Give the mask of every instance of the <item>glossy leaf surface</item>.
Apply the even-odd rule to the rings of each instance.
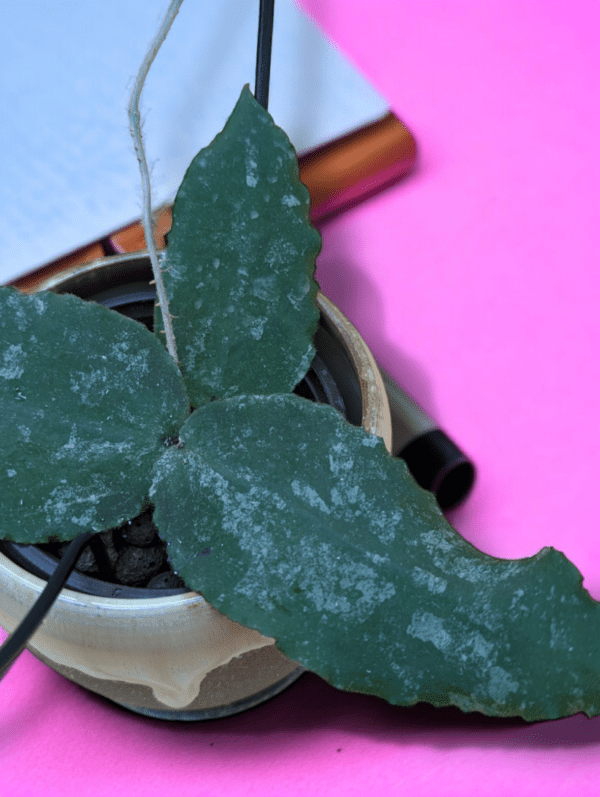
[[[169,298],[179,357],[192,405],[196,406],[208,400],[245,393],[264,394],[291,391],[307,371],[315,352],[311,341],[317,326],[315,259],[320,249],[320,235],[309,223],[309,193],[300,180],[295,153],[287,137],[256,102],[246,86],[224,129],[211,144],[197,155],[187,171],[174,204],[172,229],[168,236],[165,283]],[[158,317],[154,329],[162,329]]]
[[[276,639],[279,649],[340,688],[379,695],[396,704],[408,705],[421,701],[502,716],[519,715],[528,719],[553,718],[582,711],[600,713],[600,607],[581,586],[581,575],[562,554],[548,547],[529,559],[510,561],[489,557],[471,546],[446,522],[432,495],[417,486],[402,461],[390,458],[380,440],[345,422],[331,407],[313,404],[292,395],[264,398],[246,397],[207,404],[192,415],[181,431],[182,449],[169,449],[157,463],[152,491],[156,523],[170,542],[169,555],[180,576],[229,617]]]
[[[164,449],[164,439],[176,433],[190,411],[181,376],[159,341],[143,326],[108,309],[72,296],[58,296],[51,293],[24,295],[11,288],[0,288],[0,429],[4,462],[0,474],[0,537],[24,542],[43,541],[51,534],[67,540],[86,530],[104,530],[136,515],[146,503],[151,466]]]

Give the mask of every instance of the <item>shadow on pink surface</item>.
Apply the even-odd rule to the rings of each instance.
[[[268,761],[283,771],[294,760],[302,773],[320,771],[346,753],[356,766],[381,766],[410,757],[413,762],[418,749],[426,756],[447,753],[517,753],[568,754],[571,762],[587,762],[600,742],[600,718],[590,720],[581,715],[551,722],[527,723],[519,719],[492,719],[476,713],[466,714],[452,707],[438,709],[423,703],[408,708],[390,705],[379,698],[337,690],[312,673],[305,673],[297,682],[269,702],[236,716],[203,722],[169,722],[138,716],[68,681],[28,656],[24,666],[17,665],[16,679],[11,690],[12,675],[6,679],[0,724],[0,757],[10,755],[24,761],[34,751],[46,750],[39,762],[47,777],[73,770],[73,777],[87,778],[86,772],[105,767],[105,761],[126,756],[157,774],[163,766],[173,773],[203,773],[218,777],[248,771],[260,773]],[[86,765],[82,770],[80,757],[85,755]],[[123,764],[124,772],[129,772],[130,764]]]
[[[322,290],[342,311],[356,327],[367,343],[379,364],[415,399],[427,414],[434,418],[439,416],[430,379],[423,367],[391,340],[386,332],[386,319],[382,294],[376,282],[361,262],[360,248],[366,245],[363,240],[353,240],[351,222],[346,217],[331,223],[323,230],[323,249],[317,261],[316,277]],[[402,264],[389,263],[381,272],[399,270]],[[403,309],[400,302],[394,309],[394,315],[402,315]],[[393,189],[399,192],[405,185]],[[378,202],[376,197],[371,203]]]
[[[262,754],[282,753],[316,736],[329,735],[336,739],[360,737],[365,741],[397,745],[399,749],[414,745],[440,750],[496,748],[500,749],[563,748],[588,746],[600,743],[600,718],[590,719],[582,715],[549,722],[529,723],[517,718],[489,718],[477,713],[465,714],[455,707],[436,708],[424,703],[409,707],[393,706],[376,697],[337,690],[312,673],[306,673],[283,693],[263,705],[232,717],[195,723],[166,722],[134,715],[98,696],[91,694],[90,701],[108,708],[118,716],[144,728],[144,735],[153,737],[156,742],[169,740],[175,743],[172,750],[185,750],[206,741],[226,756],[233,753],[237,756],[247,751],[250,755],[259,746]],[[84,690],[71,684],[76,691]]]
[[[506,749],[586,746],[600,743],[600,718],[590,719],[580,715],[550,722],[528,723],[523,720],[487,717],[477,713],[466,714],[454,707],[436,708],[423,702],[409,708],[392,706],[379,698],[337,690],[312,673],[307,673],[282,694],[261,706],[233,717],[196,723],[171,723],[134,716],[116,706],[114,710],[119,714],[127,715],[146,727],[145,732],[177,737],[177,747],[196,744],[201,738],[209,738],[215,747],[220,746],[224,754],[234,750],[236,755],[259,745],[263,753],[276,752],[293,745],[301,738],[330,733],[336,736],[358,736],[370,741],[396,744],[400,747],[416,744],[442,750],[465,748],[502,748]],[[249,745],[238,747],[239,737],[247,737]],[[92,695],[92,700],[111,705],[102,698]]]

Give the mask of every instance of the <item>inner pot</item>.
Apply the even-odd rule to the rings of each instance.
[[[260,703],[281,691],[302,673],[302,668],[282,655],[271,640],[230,621],[185,586],[147,589],[107,581],[74,571],[42,628],[33,637],[29,647],[38,657],[65,676],[138,713],[168,719],[207,719],[235,713]],[[385,389],[373,357],[354,328],[326,297],[319,293],[320,324],[314,340],[317,354],[309,372],[294,391],[307,398],[332,404],[351,422],[381,436],[391,448],[391,423]],[[61,273],[42,282],[37,289],[72,294],[109,306],[151,327],[155,297],[149,260],[144,252],[105,258]],[[46,547],[0,542],[0,587],[6,595],[9,582],[19,581],[11,612],[6,597],[0,607],[0,623],[12,631],[24,612],[21,604],[32,603],[59,560]],[[140,640],[115,640],[128,618],[137,628],[148,625]],[[52,619],[68,606],[70,633],[64,634],[66,617],[57,623],[62,627],[57,634],[52,632]],[[109,616],[117,612],[119,631]],[[223,632],[228,641],[222,646]]]

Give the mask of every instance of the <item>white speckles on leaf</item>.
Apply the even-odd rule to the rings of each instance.
[[[17,379],[21,377],[24,371],[24,366],[25,354],[21,344],[14,344],[8,346],[2,355],[0,366],[0,379],[11,380]]]
[[[331,472],[337,476],[351,470],[354,464],[354,458],[345,446],[341,442],[333,445],[330,450],[329,457],[330,468]]]
[[[509,610],[513,610],[515,609],[523,615],[524,617],[530,614],[530,609],[525,605],[521,602],[521,598],[525,595],[525,591],[522,589],[518,589],[514,591]],[[562,596],[561,602],[564,602],[564,596]]]
[[[429,642],[442,651],[448,650],[452,644],[452,636],[445,630],[443,619],[429,612],[419,610],[412,615],[411,622],[406,631],[409,635],[417,638],[424,642]]]
[[[269,268],[279,267],[283,264],[288,263],[298,257],[298,251],[295,246],[291,241],[286,240],[282,237],[274,238],[270,241],[264,256],[264,261]],[[305,296],[307,292],[304,287],[308,279],[306,274],[300,274],[302,287],[302,295]]]
[[[554,648],[558,646],[564,646],[566,642],[568,634],[565,628],[560,625],[554,620],[552,620],[550,626],[550,631],[551,635],[550,642],[550,647]]]
[[[454,572],[461,578],[472,583],[490,584],[500,580],[508,579],[515,575],[518,570],[518,564],[507,560],[503,563],[501,568],[497,568],[494,572],[489,566],[489,562],[483,561],[474,561],[466,557],[454,557],[452,561],[452,567]]]
[[[302,498],[310,506],[326,514],[330,514],[330,509],[319,495],[315,489],[306,483],[302,483],[298,480],[294,480],[291,484],[292,492],[298,497]]]
[[[265,326],[268,320],[266,317],[257,319],[253,319],[251,323],[248,326],[248,330],[252,338],[257,341],[261,339],[264,331]]]
[[[301,204],[300,200],[294,195],[289,194],[282,197],[281,201],[284,206],[288,207],[300,206]]]
[[[82,404],[87,405],[97,405],[102,399],[107,389],[107,375],[105,370],[94,369],[88,372],[72,372],[69,379],[70,385],[70,390],[78,396]]]
[[[389,556],[382,556],[376,553],[366,551],[365,554],[375,565],[389,564],[390,561]]]
[[[19,332],[24,332],[27,328],[29,324],[29,318],[22,305],[22,295],[15,290],[11,290],[6,294],[4,299],[6,307],[10,310],[11,322]]]
[[[33,294],[32,298],[33,304],[38,315],[43,315],[46,311],[46,304],[41,294]]]
[[[296,289],[288,292],[286,297],[295,309],[299,309],[303,301],[305,301],[306,297],[310,290],[310,282],[307,277]]]
[[[429,530],[431,531],[421,533],[420,538],[432,560],[433,563],[443,571],[448,567],[452,568],[448,560],[448,554],[453,548],[451,541],[445,538],[445,535],[436,530]]]
[[[447,586],[447,581],[444,579],[426,571],[415,565],[411,574],[414,582],[420,586],[425,586],[432,594],[440,594],[444,592]]]
[[[494,644],[488,641],[479,633],[476,633],[471,636],[466,638],[463,647],[470,647],[474,656],[482,659],[487,662],[490,658],[495,655],[494,648]]]
[[[489,678],[488,689],[490,697],[495,701],[499,703],[505,703],[510,694],[516,692],[520,685],[514,680],[506,670],[499,666],[492,666],[489,671]]]
[[[381,439],[375,435],[369,434],[368,436],[362,439],[361,444],[367,447],[373,448],[383,443]]]
[[[123,340],[111,346],[110,356],[122,363],[130,378],[134,377],[139,378],[148,373],[149,369],[148,362],[149,354],[148,350],[133,348],[133,340],[130,344],[127,340]]]
[[[115,455],[120,455],[135,452],[136,448],[131,441],[110,442],[102,439],[95,440],[83,439],[78,439],[77,429],[73,426],[68,442],[50,454],[50,461],[55,463],[67,458],[79,462],[83,468],[88,463],[96,464],[103,459],[111,458]]]
[[[246,186],[253,188],[258,184],[257,167],[258,166],[257,162],[254,158],[256,157],[256,147],[250,147],[253,158],[252,155],[247,156],[245,160],[246,170]]]
[[[270,300],[272,301],[277,299],[277,278],[273,275],[269,275],[265,276],[259,277],[253,280],[250,294],[264,301]]]
[[[316,545],[303,539],[299,546],[298,564],[295,577],[304,600],[308,601],[314,610],[325,615],[347,615],[360,622],[368,617],[372,611],[395,595],[395,586],[389,582],[382,582],[375,570],[346,556],[340,556],[336,547],[324,542]]]
[[[85,525],[91,528],[93,521],[93,507],[98,504],[100,497],[105,498],[110,495],[110,491],[106,491],[100,495],[92,493],[85,487],[74,485],[58,486],[51,491],[50,496],[42,506],[47,516],[48,523],[54,527],[69,521],[78,526]],[[72,514],[75,509],[80,513],[77,515]]]

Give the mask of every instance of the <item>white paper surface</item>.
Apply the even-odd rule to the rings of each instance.
[[[167,0],[23,0],[0,0],[0,12],[4,33],[0,57],[0,93],[4,118],[0,126],[0,284],[137,218],[140,214],[140,179],[128,129],[126,110],[134,77],[167,6]],[[150,72],[142,98],[146,150],[152,169],[153,205],[172,200],[191,158],[220,131],[244,84],[254,85],[259,0],[186,0]],[[269,110],[300,153],[385,114],[388,105],[290,0],[276,0]]]

